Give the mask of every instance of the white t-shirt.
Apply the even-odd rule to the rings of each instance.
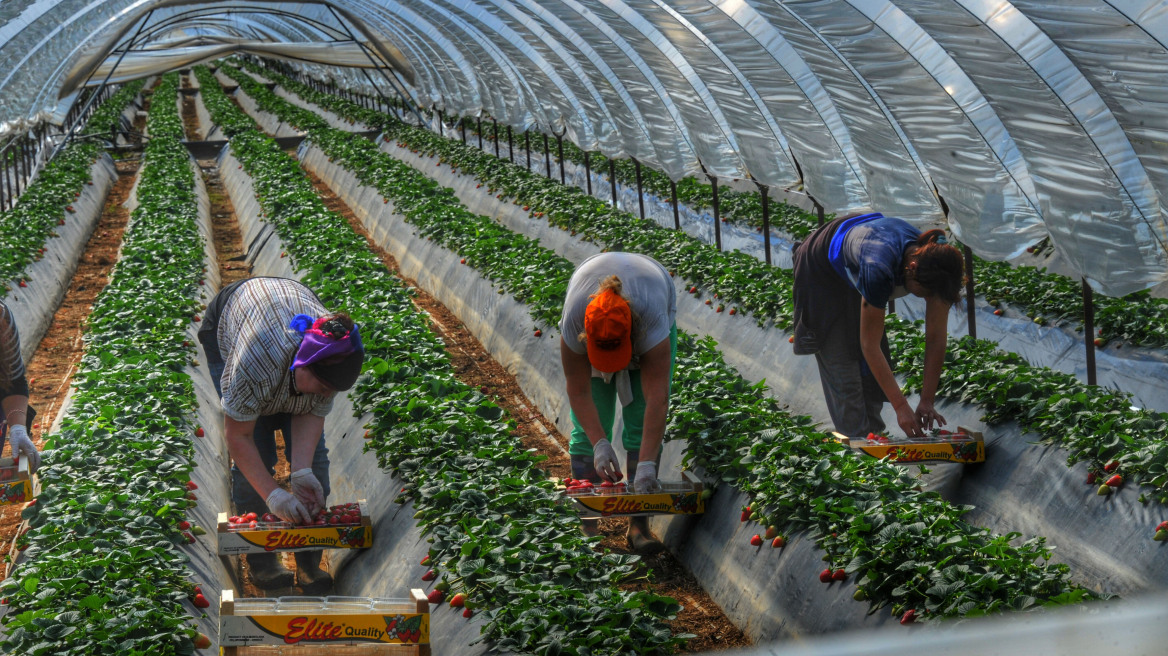
[[[626,298],[635,317],[632,339],[633,360],[630,364],[629,369],[639,368],[638,357],[668,338],[676,319],[676,290],[667,269],[651,257],[637,253],[611,252],[594,255],[583,262],[574,273],[569,282],[560,327],[562,337],[569,349],[578,354],[586,354],[586,344],[577,338],[584,330],[586,309],[592,297],[597,291],[601,281],[612,275],[617,275],[622,283],[622,294]]]

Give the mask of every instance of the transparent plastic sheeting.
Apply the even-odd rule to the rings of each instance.
[[[6,0],[0,17],[0,131],[44,115],[103,59],[117,57],[116,46],[139,34],[143,47],[191,35],[233,37],[300,45],[363,38],[393,63],[416,101],[458,115],[486,113],[519,130],[538,128],[613,157],[633,157],[676,178],[706,173],[807,192],[832,213],[873,208],[924,225],[947,217],[952,231],[986,260],[1009,259],[1045,235],[1076,272],[1105,294],[1120,295],[1168,281],[1168,232],[1160,192],[1168,183],[1168,81],[1168,11],[1161,2],[1129,0],[802,0],[318,0],[310,2],[179,0]],[[341,49],[303,67],[327,78],[365,85],[364,74],[340,68],[354,58]]]

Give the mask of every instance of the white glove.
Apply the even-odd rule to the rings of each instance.
[[[324,494],[322,486],[309,467],[295,471],[291,475],[291,485],[292,491],[305,507],[311,516],[324,507]]]
[[[619,481],[623,476],[613,448],[608,440],[602,439],[593,445],[594,455],[594,467],[597,473],[603,478],[614,483]]]
[[[14,457],[18,457],[18,454],[23,454],[28,458],[30,473],[35,471],[40,465],[40,455],[35,446],[30,439],[25,425],[10,425],[9,432],[12,450]]]
[[[267,497],[266,502],[270,511],[286,521],[299,524],[306,524],[311,520],[311,516],[303,505],[293,494],[282,488],[277,487]]]
[[[649,494],[661,492],[662,488],[657,478],[657,464],[653,461],[640,461],[637,466],[634,482],[634,489],[637,494]]]

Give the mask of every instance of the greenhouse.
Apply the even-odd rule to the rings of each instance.
[[[807,654],[1160,653],[1168,631],[1168,442],[1168,217],[1159,190],[1168,186],[1168,3],[1124,1],[832,0],[6,0],[0,4],[0,437],[0,541],[7,557],[0,587],[0,652],[15,654],[533,654]]]

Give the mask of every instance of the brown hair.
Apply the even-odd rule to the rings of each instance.
[[[911,278],[923,287],[927,296],[935,296],[952,305],[960,300],[962,288],[965,281],[964,266],[964,258],[957,248],[947,243],[945,232],[938,228],[921,233],[916,242],[917,249],[910,258],[910,262],[917,262],[915,273]]]
[[[615,274],[601,280],[597,290],[593,295],[589,297],[591,299],[606,291],[610,291],[628,300],[623,294],[623,284],[619,277]],[[639,327],[639,317],[632,307],[630,302],[630,312],[632,319],[632,334],[636,334]],[[581,342],[587,341],[587,333],[582,331],[577,338]]]

